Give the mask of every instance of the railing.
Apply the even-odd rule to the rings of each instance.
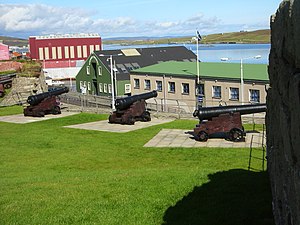
[[[185,118],[190,119],[194,118],[193,113],[197,106],[194,100],[184,100],[170,99],[154,98],[146,100],[147,104],[147,109],[153,113],[170,114],[178,118]],[[77,106],[76,110],[79,110],[83,112],[88,111],[93,111],[98,113],[111,111],[111,97],[107,97],[91,95],[84,95],[80,93],[70,91],[69,93],[60,96],[61,102]],[[242,118],[246,123],[250,123],[254,124],[253,127],[257,123],[264,123],[264,114],[252,114],[248,115],[243,115]],[[206,101],[206,106],[229,105],[233,105],[232,101],[228,102],[218,100],[214,100],[210,101]]]
[[[265,171],[265,162],[267,161],[266,154],[266,140],[265,127],[263,123],[263,129],[262,133],[259,133],[251,136],[250,149],[249,155],[248,170],[258,170],[259,172],[259,169],[256,169],[251,166],[252,162],[252,160],[257,160],[261,161],[261,171]],[[253,154],[255,152],[262,155],[260,157]],[[256,136],[256,140],[254,140],[255,138]],[[257,138],[258,137],[260,138]]]

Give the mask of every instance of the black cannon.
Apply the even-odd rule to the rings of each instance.
[[[151,98],[156,97],[157,95],[157,91],[153,91],[151,92],[145,93],[131,96],[123,98],[120,98],[116,99],[115,104],[116,111],[113,112],[109,117],[109,123],[115,123],[132,125],[137,121],[142,121],[144,122],[151,121],[150,113],[146,110],[146,104],[145,100]]]
[[[52,114],[56,115],[61,113],[60,104],[59,99],[56,97],[64,93],[66,93],[70,90],[66,87],[64,88],[58,88],[51,91],[35,95],[32,95],[28,97],[27,101],[30,105],[25,108],[24,111],[24,116],[42,117],[47,114]]]
[[[197,140],[202,141],[206,141],[210,137],[224,135],[226,139],[233,141],[243,141],[245,133],[242,124],[241,119],[241,115],[257,113],[266,111],[266,104],[249,104],[247,105],[236,105],[228,106],[210,107],[206,107],[200,108],[194,111],[193,116],[199,118],[200,123],[194,129],[194,135]]]

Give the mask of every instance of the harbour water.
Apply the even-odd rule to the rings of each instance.
[[[270,44],[211,44],[207,45],[199,44],[199,55],[200,61],[205,62],[221,62],[221,58],[228,58],[228,63],[239,63],[242,58],[244,63],[268,64],[268,60],[270,49]],[[160,47],[182,45],[196,54],[197,45],[193,44],[174,44],[170,45],[166,44],[161,44],[157,45],[128,45],[124,46],[120,45],[103,45],[103,49],[106,50],[118,49],[133,48]],[[258,59],[253,58],[258,55],[262,56]]]

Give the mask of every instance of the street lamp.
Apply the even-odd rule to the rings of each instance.
[[[121,53],[114,55],[107,55],[101,54],[98,56],[109,56],[109,58],[107,58],[107,62],[109,59],[110,63],[110,68],[111,84],[112,100],[112,110],[115,111],[115,93],[114,82],[114,78],[113,73],[114,75],[114,70],[115,68],[113,66],[113,56],[120,56],[123,54]]]
[[[252,58],[255,59],[260,59],[261,57],[261,55],[255,55],[257,56],[243,58],[239,59],[235,59],[227,58],[228,57],[221,58],[221,61],[238,60],[240,60],[240,81],[241,97],[241,103],[244,104],[244,80],[243,76],[244,78],[243,69],[243,60],[252,59]]]

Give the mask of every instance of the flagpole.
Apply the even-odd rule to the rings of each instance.
[[[199,40],[197,35],[196,38],[197,36],[196,41],[196,45],[197,59],[197,65],[196,63],[197,67],[197,85],[199,85],[200,81],[200,77],[199,62],[199,46],[198,48]]]
[[[199,96],[200,96],[200,67],[199,60],[200,62],[199,57],[199,40],[200,42],[202,38],[198,30],[196,32],[196,48],[197,60],[196,64],[197,68],[197,96],[196,107],[197,109],[202,106],[202,97],[201,95],[201,100]]]

